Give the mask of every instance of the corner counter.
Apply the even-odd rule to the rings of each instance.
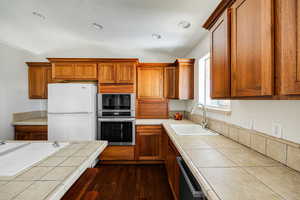
[[[68,190],[87,168],[94,166],[95,162],[99,155],[107,146],[107,141],[88,141],[84,142],[70,142],[70,144],[53,154],[20,173],[14,176],[8,177],[9,176],[0,177],[0,200],[59,200]]]

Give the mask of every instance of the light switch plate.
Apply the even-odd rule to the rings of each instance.
[[[272,136],[279,138],[282,138],[283,136],[283,132],[282,125],[279,123],[274,123],[273,121],[272,126]]]

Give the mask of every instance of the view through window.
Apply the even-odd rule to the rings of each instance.
[[[211,82],[210,77],[210,54],[208,54],[199,60],[199,103],[201,103],[209,107],[211,107],[229,110],[230,108],[230,100],[215,100],[211,99],[211,94],[210,96],[211,89],[211,85],[210,87]]]

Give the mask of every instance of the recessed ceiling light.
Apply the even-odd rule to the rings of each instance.
[[[187,21],[182,21],[180,22],[179,22],[178,26],[181,28],[186,29],[190,27],[191,25],[191,23]]]
[[[42,14],[38,12],[34,12],[36,11],[32,12],[32,14],[44,20],[47,18]]]
[[[97,23],[94,23],[92,24],[94,28],[101,30],[104,28],[103,26]]]
[[[153,33],[152,36],[152,38],[158,40],[162,38],[163,37],[159,34]]]

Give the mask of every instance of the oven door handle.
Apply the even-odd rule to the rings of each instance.
[[[134,122],[135,120],[135,118],[130,119],[126,118],[98,118],[98,121],[106,121],[121,122]]]

